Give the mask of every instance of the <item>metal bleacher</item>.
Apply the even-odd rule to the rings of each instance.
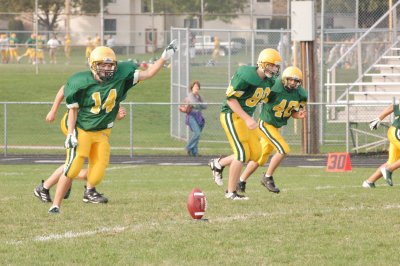
[[[344,123],[346,126],[346,136],[351,136],[353,144],[352,150],[357,152],[361,149],[373,149],[381,145],[387,145],[387,137],[383,131],[377,132],[371,132],[366,124],[378,116],[386,106],[395,102],[400,96],[400,39],[398,35],[397,27],[396,23],[391,24],[385,34],[381,34],[382,22],[389,21],[392,14],[398,11],[397,7],[400,6],[400,0],[370,28],[359,37],[348,49],[327,71],[327,79],[325,85],[327,96],[327,123]],[[352,73],[357,73],[353,82],[349,82],[349,77],[346,79],[341,78],[340,74],[346,71],[343,67],[346,60],[352,54],[357,54],[355,68],[351,69]],[[368,137],[369,143],[359,144],[357,140],[361,136]],[[389,116],[385,118],[386,125],[390,124],[393,117]],[[372,46],[376,45],[373,50],[367,50],[368,45]],[[373,58],[368,64],[366,58],[371,58],[372,55]]]

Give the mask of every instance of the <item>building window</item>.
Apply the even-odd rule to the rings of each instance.
[[[269,29],[270,27],[271,20],[270,19],[260,18],[258,19],[257,20],[257,29]]]
[[[114,35],[116,34],[116,19],[104,19],[104,34],[107,35],[111,34]]]
[[[187,28],[198,28],[198,20],[196,19],[184,19],[184,27]]]
[[[270,2],[270,0],[257,0],[257,2]]]
[[[150,0],[142,0],[141,3],[141,12],[143,13],[147,13],[151,12],[151,4]]]

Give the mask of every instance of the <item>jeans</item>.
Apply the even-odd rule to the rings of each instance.
[[[198,154],[198,145],[202,129],[198,124],[196,120],[193,116],[189,116],[189,125],[193,132],[193,134],[189,141],[186,147],[186,150],[192,154],[193,156],[197,156]]]

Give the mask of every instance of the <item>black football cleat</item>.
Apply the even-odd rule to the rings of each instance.
[[[243,193],[245,193],[246,187],[246,182],[242,181],[241,181],[238,183],[237,184],[236,188],[238,192]]]
[[[279,188],[276,187],[274,181],[273,176],[268,177],[264,176],[263,176],[261,180],[261,184],[265,187],[271,192],[275,193],[279,193],[280,192]]]
[[[87,189],[86,190],[86,186],[85,185],[85,190],[83,198],[83,201],[86,203],[102,203],[104,204],[108,202],[108,200],[107,198],[103,196],[103,194],[97,192],[95,188]]]
[[[38,198],[43,202],[52,202],[49,191],[49,189],[45,189],[43,186],[44,180],[42,180],[41,184],[38,185],[34,190],[34,195]]]

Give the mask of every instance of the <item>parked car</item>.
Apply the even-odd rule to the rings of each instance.
[[[204,35],[199,35],[195,37],[195,48],[196,54],[210,54],[213,52],[214,48],[214,39],[212,36]],[[220,56],[224,56],[228,54],[230,48],[231,54],[239,52],[239,50],[243,48],[243,44],[242,43],[233,41],[229,42],[220,41]]]

